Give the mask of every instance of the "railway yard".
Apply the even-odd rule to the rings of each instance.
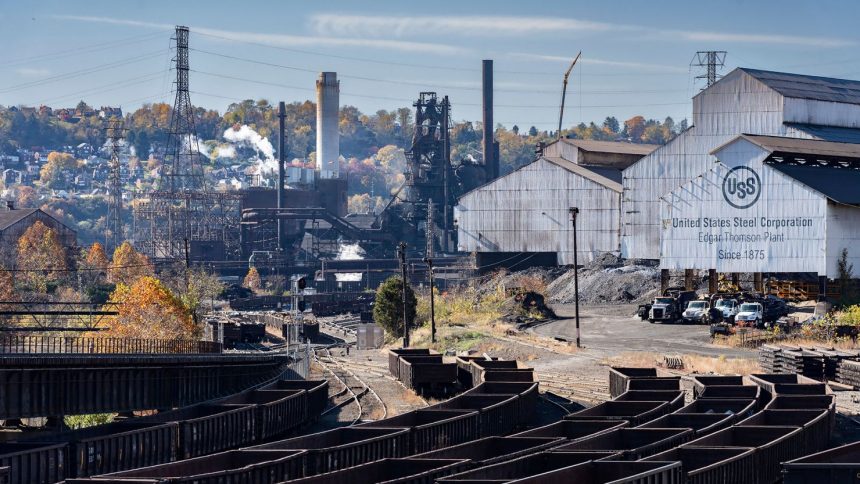
[[[0,475],[9,483],[41,482],[95,483],[220,482],[566,482],[639,482],[640,475],[652,482],[820,482],[799,480],[810,468],[827,469],[826,459],[856,463],[856,444],[825,458],[806,458],[806,464],[783,463],[858,439],[857,392],[834,382],[826,386],[805,375],[818,368],[805,363],[799,373],[771,374],[795,364],[793,349],[767,346],[761,350],[729,348],[713,345],[704,327],[650,324],[633,316],[634,306],[587,306],[581,314],[583,348],[559,348],[574,332],[569,306],[554,307],[560,319],[528,329],[528,335],[487,336],[476,344],[470,355],[424,350],[355,349],[357,316],[343,315],[318,318],[320,336],[305,348],[310,358],[307,382],[260,376],[250,390],[237,392],[235,382],[212,401],[85,429],[12,438],[0,446]],[[272,363],[294,367],[279,357],[287,347],[276,324],[267,321],[268,342],[225,353],[224,359],[264,353]],[[821,370],[854,378],[854,367],[846,353],[832,352],[836,362],[822,363]],[[36,355],[4,357],[7,371]],[[60,398],[58,405],[81,404],[47,392],[38,401]],[[22,399],[15,408],[6,397],[5,418],[28,402]],[[101,400],[102,408],[118,408],[125,403]],[[210,382],[204,400],[220,390]],[[701,370],[701,360],[713,363],[712,371]],[[122,375],[104,379],[123,385]],[[148,398],[163,398],[159,393],[147,393]]]

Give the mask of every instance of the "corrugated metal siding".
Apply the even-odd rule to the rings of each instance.
[[[769,152],[745,140],[739,140],[717,153],[722,163],[663,198],[661,220],[661,267],[672,269],[715,269],[719,272],[813,272],[823,274],[826,269],[825,237],[827,218],[826,198],[791,178],[763,163]],[[747,209],[731,207],[723,196],[723,181],[730,168],[739,166],[749,167],[759,174],[762,183],[759,199]],[[731,224],[727,227],[687,227],[674,225],[674,219],[699,220],[704,218],[721,220]],[[794,219],[798,217],[810,220],[810,226],[770,228],[761,220]],[[749,227],[737,226],[736,220],[751,221],[754,225]],[[738,254],[739,258],[719,256],[720,251]],[[751,237],[741,241],[738,236]]]
[[[458,250],[468,252],[557,252],[559,264],[572,264],[573,256],[572,229],[569,212],[570,207],[579,207],[578,229],[579,259],[584,262],[603,252],[619,252],[620,195],[616,192],[547,161],[541,159],[462,197],[454,210],[458,226]]]
[[[860,127],[860,105],[792,98],[786,98],[784,105],[784,122],[804,123],[829,126],[853,128]]]
[[[827,276],[831,278],[839,278],[838,264],[843,248],[848,249],[848,262],[856,268],[860,268],[860,248],[857,243],[860,238],[860,208],[852,206],[842,205],[830,201],[827,205],[827,237],[826,241],[827,263]]]
[[[692,99],[694,127],[623,171],[622,231],[621,254],[626,258],[656,259],[660,257],[660,203],[659,198],[709,169],[716,160],[709,152],[740,134],[785,134],[785,129],[782,124],[782,97],[742,71],[735,71]]]
[[[544,150],[544,155],[552,157],[560,157],[575,163],[578,162],[579,148],[560,140],[546,146]]]

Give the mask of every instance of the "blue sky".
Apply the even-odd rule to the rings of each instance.
[[[316,71],[337,70],[341,83],[341,103],[354,105],[366,113],[409,105],[420,91],[433,90],[450,96],[455,119],[480,119],[480,60],[495,59],[496,122],[549,129],[556,124],[562,72],[580,49],[583,57],[570,79],[565,125],[616,116],[623,120],[637,114],[661,119],[669,114],[678,120],[690,115],[690,98],[702,86],[693,79],[700,71],[689,64],[696,50],[728,50],[725,72],[739,66],[860,79],[860,37],[855,24],[860,12],[860,1],[722,1],[580,2],[440,1],[425,3],[396,1],[205,1],[0,1],[0,105],[73,105],[81,98],[94,105],[122,105],[127,111],[145,102],[172,101],[170,37],[175,23],[191,27],[192,103],[221,111],[234,100],[263,97],[273,102],[312,99]]]

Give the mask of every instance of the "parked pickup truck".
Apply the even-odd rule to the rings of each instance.
[[[741,304],[735,317],[735,323],[737,326],[752,327],[763,327],[764,313],[764,309],[761,303],[755,302],[750,302]]]

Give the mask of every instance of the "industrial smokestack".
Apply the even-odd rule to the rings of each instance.
[[[279,104],[279,127],[278,164],[277,208],[281,209],[285,208],[285,167],[287,143],[285,137],[285,104],[282,100]],[[284,229],[283,225],[284,221],[279,217],[277,220],[277,228],[278,232],[277,236],[278,248],[284,251]]]
[[[338,178],[339,174],[339,84],[335,72],[321,72],[316,83],[317,103],[317,133],[316,156],[317,168],[320,172],[320,178]]]
[[[493,99],[493,60],[489,59],[482,60],[482,80],[483,102],[483,133],[482,146],[484,157],[485,170],[487,175],[487,181],[491,181],[499,176],[499,162],[494,142]]]

